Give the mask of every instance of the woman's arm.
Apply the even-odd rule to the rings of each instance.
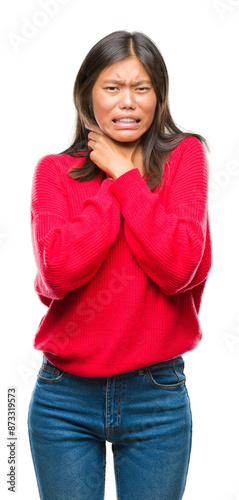
[[[32,234],[34,251],[38,269],[38,273],[35,283],[35,287],[43,303],[49,305],[51,299],[61,299],[70,291],[82,285],[92,278],[98,270],[106,257],[111,246],[119,232],[121,219],[121,205],[109,189],[110,185],[113,181],[107,178],[103,181],[96,195],[85,200],[82,211],[71,220],[69,212],[67,195],[55,164],[56,155],[50,155],[41,159],[37,165],[33,180],[31,210]]]
[[[125,220],[125,235],[128,243],[136,259],[144,271],[161,289],[166,294],[175,294],[191,288],[199,284],[207,277],[211,264],[210,250],[200,267],[204,253],[206,238],[210,238],[208,224],[207,205],[208,183],[208,170],[205,152],[201,143],[196,138],[190,137],[183,140],[177,148],[173,161],[170,165],[170,170],[176,169],[168,189],[168,195],[167,204],[161,205],[159,195],[151,192],[137,169],[133,169],[119,177],[111,184],[110,189],[122,205],[122,214]]]

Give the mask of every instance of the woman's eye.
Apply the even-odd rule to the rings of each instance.
[[[113,91],[115,91],[119,89],[116,87],[106,87],[106,90]]]
[[[110,92],[115,92],[120,90],[119,87],[108,86],[110,87],[105,87],[105,91],[106,90]],[[150,88],[148,87],[137,87],[139,88],[135,88],[135,91],[139,92],[137,91],[144,93],[142,92],[146,92],[150,90]]]
[[[144,92],[143,91],[151,90],[149,89],[151,88],[145,87],[139,87],[141,88],[137,88],[136,90]]]

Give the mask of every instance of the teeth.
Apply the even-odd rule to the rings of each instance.
[[[127,118],[122,118],[124,119],[115,120],[116,124],[117,122],[126,123],[134,123],[138,121],[133,119]]]

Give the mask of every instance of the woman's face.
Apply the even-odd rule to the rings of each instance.
[[[157,98],[149,76],[139,59],[135,57],[131,57],[124,60],[114,63],[100,73],[93,87],[92,92],[93,109],[96,121],[101,130],[107,135],[113,139],[120,142],[133,142],[138,140],[149,128],[153,120],[157,102]]]

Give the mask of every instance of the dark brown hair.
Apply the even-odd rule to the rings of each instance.
[[[84,123],[92,123],[97,125],[94,116],[92,102],[92,89],[100,73],[115,62],[134,56],[138,58],[149,75],[157,97],[157,103],[153,122],[141,139],[146,181],[149,189],[154,189],[162,180],[165,160],[169,158],[171,152],[185,137],[192,136],[196,137],[208,148],[207,144],[204,138],[198,134],[182,132],[174,122],[171,116],[168,99],[169,82],[167,69],[163,57],[151,39],[141,32],[116,31],[108,35],[94,45],[85,58],[79,70],[75,81],[73,94],[77,115],[75,137],[71,146],[60,154],[67,154],[74,157],[85,157],[84,163],[71,169],[69,173],[72,178],[81,182],[90,181],[101,172],[103,179],[107,176],[90,158],[88,148],[88,132]]]

